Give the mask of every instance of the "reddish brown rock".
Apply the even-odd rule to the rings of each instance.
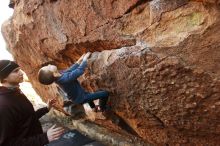
[[[208,0],[203,1],[189,0],[180,1],[174,0],[99,0],[52,1],[48,0],[21,0],[16,3],[13,17],[4,24],[2,31],[12,53],[16,60],[27,74],[36,90],[44,99],[54,96],[58,96],[55,85],[45,86],[40,85],[37,80],[37,72],[42,64],[53,61],[61,69],[68,67],[84,53],[88,51],[94,52],[89,60],[88,70],[80,80],[85,88],[90,91],[94,91],[98,89],[105,89],[111,91],[111,101],[113,105],[113,111],[120,115],[143,140],[158,145],[219,145],[220,126],[220,103],[220,82],[219,78],[220,72],[219,62],[220,58],[220,22],[218,1]]]
[[[87,86],[94,89],[100,87],[112,91],[111,101],[113,105],[113,109],[131,125],[142,138],[153,143],[160,144],[164,144],[165,143],[173,145],[180,143],[183,144],[213,144],[217,145],[219,137],[218,135],[220,131],[215,125],[219,125],[219,120],[218,120],[220,112],[217,107],[219,100],[219,94],[220,82],[207,73],[185,65],[178,57],[161,57],[149,51],[142,50],[135,46],[134,48],[119,50],[113,52],[107,51],[102,53],[89,69],[95,72],[85,74],[88,76],[89,81],[85,81]]]

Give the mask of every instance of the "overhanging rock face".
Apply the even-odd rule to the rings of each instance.
[[[2,31],[10,49],[16,60],[29,77],[34,87],[44,99],[58,95],[55,86],[42,86],[37,81],[37,72],[42,64],[52,61],[61,69],[68,67],[84,53],[88,51],[93,52],[88,64],[88,69],[80,80],[85,88],[89,91],[94,91],[100,89],[105,89],[111,92],[111,102],[113,106],[113,111],[122,117],[128,124],[143,140],[158,145],[168,144],[173,145],[177,144],[206,145],[219,145],[220,133],[220,82],[219,78],[220,72],[220,9],[218,1],[168,0],[76,0],[72,1],[50,0],[21,0],[16,3],[14,14],[12,18],[3,24]]]

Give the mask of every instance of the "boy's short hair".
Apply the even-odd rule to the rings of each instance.
[[[50,70],[45,70],[42,68],[41,68],[38,73],[38,79],[41,84],[48,85],[52,84],[56,79],[56,77],[54,77],[53,72],[49,71]]]

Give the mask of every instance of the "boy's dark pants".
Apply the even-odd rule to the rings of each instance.
[[[91,108],[95,108],[95,105],[93,101],[99,99],[99,105],[101,110],[105,110],[106,109],[106,105],[108,100],[109,93],[106,91],[96,91],[98,92],[91,93],[87,93],[84,98],[84,100],[81,104],[87,103],[89,104]]]

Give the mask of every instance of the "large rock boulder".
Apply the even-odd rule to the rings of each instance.
[[[7,43],[15,59],[27,74],[37,92],[44,99],[58,95],[55,85],[47,86],[40,85],[37,80],[37,72],[42,65],[49,62],[53,62],[61,69],[67,68],[84,53],[89,51],[93,52],[88,64],[88,69],[80,80],[83,86],[89,91],[94,91],[100,89],[105,89],[111,92],[110,100],[113,106],[113,111],[126,121],[129,126],[145,141],[158,145],[174,145],[178,144],[193,145],[220,145],[220,82],[219,78],[220,72],[220,9],[218,0],[95,0],[76,0],[72,1],[64,0],[17,0],[12,18],[4,23],[2,30]]]

